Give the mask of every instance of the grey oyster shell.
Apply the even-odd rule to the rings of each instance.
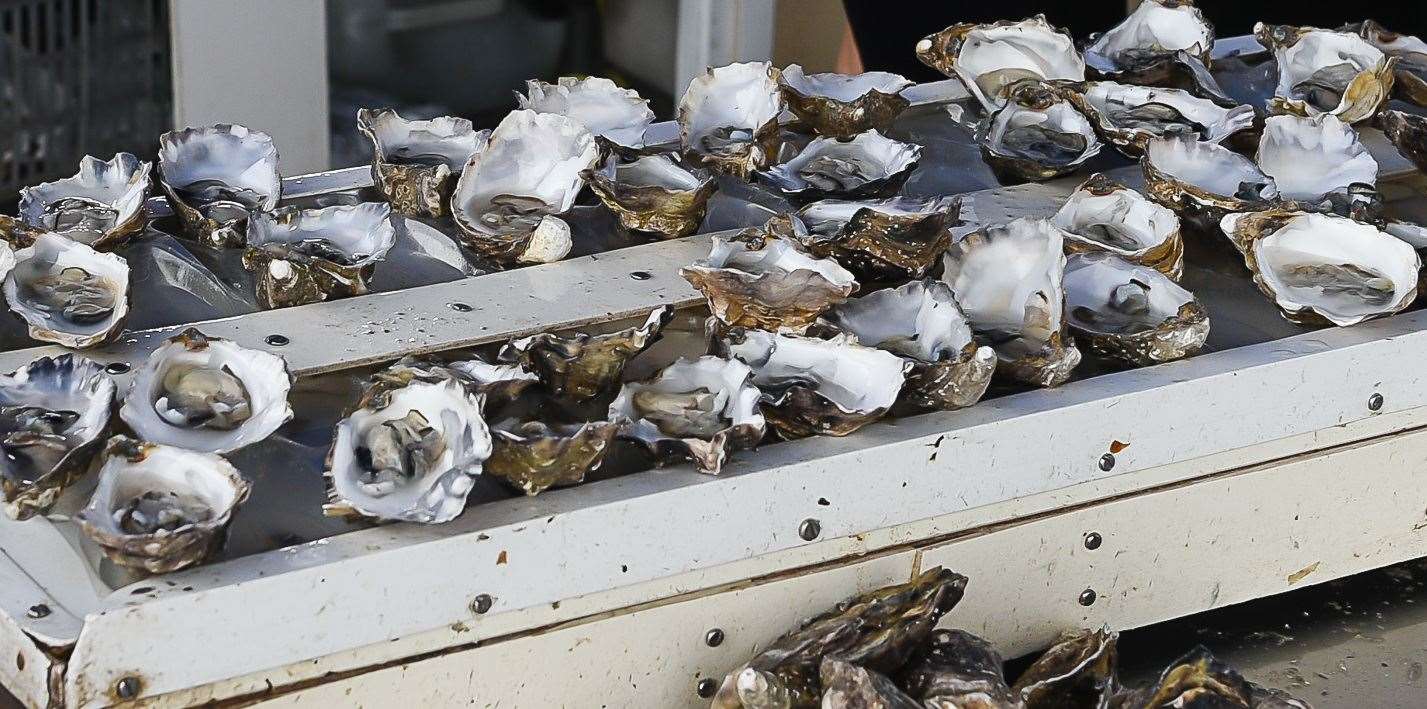
[[[1215,37],[1214,27],[1191,0],[1144,0],[1118,25],[1094,38],[1085,51],[1086,65],[1101,76],[1135,78],[1134,83],[1151,83],[1144,80],[1161,71],[1158,65],[1173,61],[1181,51],[1207,65],[1210,61]]]
[[[1276,112],[1307,116],[1330,113],[1347,123],[1355,123],[1372,117],[1388,99],[1394,83],[1394,71],[1397,59],[1389,56],[1356,34],[1315,28],[1260,23],[1254,26],[1254,38],[1274,53],[1278,69],[1278,81],[1269,108]]]
[[[1021,674],[1012,687],[1013,692],[1019,695],[1027,708],[1063,706],[1088,707],[1107,707],[1120,686],[1116,675],[1118,634],[1103,629],[1070,631],[1065,633]]]
[[[243,256],[244,267],[254,274],[257,299],[260,308],[269,309],[319,302],[333,298],[366,294],[374,270],[395,242],[396,232],[390,217],[391,208],[385,203],[367,202],[355,205],[340,205],[314,209],[281,209],[274,212],[257,214],[249,219],[247,243]]]
[[[1129,158],[1140,158],[1150,140],[1173,135],[1189,135],[1201,141],[1220,143],[1235,134],[1253,127],[1256,115],[1252,105],[1223,106],[1180,89],[1123,84],[1105,81],[1087,83],[1065,93],[1067,98],[1092,120],[1099,135]]]
[[[1145,174],[1147,194],[1155,201],[1175,211],[1181,218],[1202,231],[1211,232],[1226,214],[1266,208],[1281,197],[1274,180],[1248,158],[1216,144],[1198,141],[1191,136],[1172,136],[1150,140],[1140,163]]]
[[[619,87],[607,78],[562,76],[553,84],[537,80],[527,80],[525,94],[515,94],[520,108],[538,112],[564,115],[581,123],[598,138],[620,147],[638,149],[644,146],[644,132],[655,119],[655,114],[636,90]]]
[[[1186,357],[1202,349],[1208,335],[1210,324],[1207,311],[1195,297],[1159,271],[1105,253],[1086,253],[1069,256],[1065,270],[1066,320],[1077,341],[1098,354],[1113,357],[1137,366],[1147,366]]]
[[[55,343],[73,349],[85,349],[109,342],[120,334],[129,310],[130,271],[126,260],[114,254],[98,252],[82,243],[51,233],[42,233],[30,245],[14,253],[14,266],[4,278],[3,291],[11,310],[26,322],[30,338]]]
[[[619,424],[610,420],[570,424],[552,424],[537,420],[522,420],[512,419],[491,425],[492,451],[484,466],[484,473],[528,495],[535,495],[552,487],[573,485],[582,482],[587,474],[600,466],[619,428]]]
[[[801,151],[786,162],[771,168],[762,176],[771,184],[792,197],[800,199],[837,197],[846,199],[888,196],[897,192],[920,160],[921,146],[893,140],[872,129],[846,139],[823,137],[815,138]]]
[[[160,136],[158,179],[171,205],[182,221],[185,235],[203,244],[214,247],[241,247],[245,241],[247,219],[255,212],[275,210],[281,196],[282,183],[278,167],[278,152],[269,135],[237,124],[218,124],[211,126],[171,131]]]
[[[144,204],[151,186],[151,163],[141,161],[133,154],[120,152],[107,162],[88,155],[81,159],[78,173],[71,177],[22,189],[20,193],[19,214],[29,226],[57,233],[98,250],[110,250],[144,227]]]
[[[1330,193],[1347,191],[1355,186],[1376,187],[1378,164],[1359,140],[1357,131],[1331,114],[1322,114],[1310,118],[1290,115],[1270,116],[1266,120],[1255,159],[1261,170],[1273,179],[1282,198],[1312,203],[1321,201]]]
[[[1018,695],[1013,694],[1003,673],[1004,660],[989,642],[966,631],[940,629],[933,632],[927,642],[898,674],[898,682],[910,696],[920,700],[925,709],[1023,709]]]
[[[1090,120],[1061,90],[1034,79],[1023,79],[1005,87],[1002,92],[1004,103],[981,122],[975,133],[985,161],[1003,181],[1033,181],[1044,180],[1071,172],[1098,154],[1103,146]]]
[[[987,24],[964,23],[953,25],[920,41],[915,47],[919,61],[949,76],[959,79],[989,113],[1005,104],[1004,88],[1024,79],[1083,81],[1085,77],[1085,63],[1068,31],[1051,25],[1039,14],[1019,22],[1003,21]]]
[[[1078,187],[1051,220],[1064,233],[1067,253],[1106,252],[1155,269],[1176,280],[1182,275],[1185,247],[1178,216],[1171,210],[1146,198],[1138,192],[1119,183],[1102,173],[1096,173]]]
[[[593,335],[582,333],[567,336],[545,333],[515,340],[503,347],[497,358],[503,363],[519,363],[525,370],[535,374],[553,394],[578,402],[587,401],[609,393],[618,386],[626,366],[631,359],[657,342],[664,328],[673,316],[673,307],[667,305],[653,309],[641,325],[610,333]]]

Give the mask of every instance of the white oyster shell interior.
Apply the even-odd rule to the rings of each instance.
[[[381,161],[396,164],[444,165],[454,173],[461,171],[472,156],[486,148],[491,130],[476,130],[469,119],[445,116],[424,120],[407,120],[391,109],[359,109],[358,114],[358,127],[373,144],[377,156]]]
[[[837,306],[827,317],[829,321],[855,336],[859,343],[923,362],[934,363],[956,358],[973,339],[969,323],[948,286],[942,281],[911,281],[901,287],[879,290]]]
[[[655,114],[637,91],[620,87],[607,78],[596,77],[580,78],[566,76],[560,78],[553,84],[537,80],[528,80],[526,94],[516,94],[521,109],[564,115],[581,123],[592,133],[622,146],[639,147],[644,144],[644,131],[655,120]]]
[[[719,237],[714,237],[710,255],[698,265],[713,268],[726,268],[754,274],[773,273],[785,274],[800,270],[813,271],[835,286],[850,287],[855,285],[855,275],[833,260],[813,257],[798,249],[794,242],[783,239],[768,240],[761,248],[753,249],[744,241]]]
[[[717,154],[727,152],[724,147],[730,143],[746,143],[752,140],[755,132],[777,119],[784,107],[784,101],[776,77],[777,73],[768,62],[749,62],[711,68],[691,81],[679,103],[678,115],[684,148],[700,153]]]
[[[953,245],[944,258],[943,280],[950,286],[976,332],[988,338],[1004,360],[1039,351],[1063,327],[1063,305],[1064,233],[1046,219],[1020,218],[999,226],[988,227],[980,233],[983,238],[974,243],[976,232]]]
[[[1191,133],[1200,140],[1218,143],[1234,133],[1251,127],[1255,119],[1254,107],[1243,105],[1227,108],[1179,89],[1142,86],[1103,81],[1089,83],[1083,95],[1089,105],[1093,107],[1107,128],[1142,131],[1158,137],[1172,133]]]
[[[1320,29],[1313,29],[1300,36],[1294,44],[1274,49],[1279,71],[1275,95],[1303,103],[1303,109],[1311,116],[1323,113],[1338,113],[1346,111],[1353,101],[1343,92],[1352,80],[1363,73],[1378,71],[1388,59],[1384,53],[1356,34]],[[1315,86],[1330,87],[1333,91],[1321,95],[1330,97],[1335,93],[1340,96],[1337,102],[1315,98]]]
[[[5,278],[3,289],[11,310],[25,320],[32,338],[78,349],[94,346],[108,339],[122,323],[129,309],[130,270],[126,261],[117,255],[98,252],[82,243],[51,233],[40,233],[31,246],[14,253],[15,265]]]
[[[786,162],[769,169],[765,174],[770,181],[781,189],[791,192],[816,189],[827,192],[850,192],[874,182],[891,178],[914,166],[920,158],[921,146],[897,141],[886,137],[874,129],[863,132],[848,140],[826,137],[815,138],[803,150]]]
[[[750,330],[746,332],[742,342],[730,345],[730,354],[750,365],[754,373],[754,383],[765,390],[765,398],[777,398],[777,388],[799,384],[808,386],[846,413],[870,413],[890,407],[895,401],[905,380],[905,365],[901,358],[889,352],[859,345],[851,336],[841,336],[828,340]]]
[[[1157,270],[1130,262],[1111,254],[1074,254],[1068,258],[1064,278],[1067,322],[1072,326],[1086,331],[1110,334],[1132,334],[1155,329],[1167,320],[1176,316],[1182,306],[1194,300],[1194,296]]]
[[[602,173],[618,184],[634,187],[658,187],[673,191],[689,191],[697,189],[708,178],[702,178],[666,153],[642,156],[630,162],[620,162],[617,157],[611,156],[602,169]]]
[[[1267,117],[1257,153],[1257,163],[1264,173],[1273,178],[1282,196],[1289,199],[1312,200],[1355,183],[1376,185],[1378,164],[1359,140],[1357,131],[1330,113],[1308,118],[1286,115]]]
[[[954,68],[956,75],[988,111],[1006,104],[1002,89],[1020,79],[1064,80],[1083,81],[1085,77],[1085,63],[1072,38],[1058,31],[1038,15],[1016,23],[1004,25],[983,25],[970,30],[966,36]]]
[[[920,198],[899,196],[890,198],[871,200],[851,200],[827,199],[813,202],[802,208],[797,215],[811,233],[828,234],[835,233],[855,216],[858,211],[865,208],[884,215],[903,217],[925,215],[950,211],[957,203],[957,198],[950,196],[941,196]]]
[[[1190,4],[1166,3],[1159,0],[1143,0],[1125,20],[1100,36],[1086,50],[1086,63],[1098,71],[1113,71],[1122,66],[1125,53],[1137,50],[1165,54],[1183,50],[1195,55],[1200,55],[1210,50],[1214,42],[1214,30],[1204,18],[1202,11]]]
[[[1124,188],[1102,195],[1081,188],[1075,191],[1052,219],[1054,225],[1065,232],[1065,238],[1091,244],[1127,258],[1134,258],[1162,244],[1180,229],[1179,219],[1173,211],[1149,200],[1135,190]]]
[[[989,118],[982,142],[991,152],[999,156],[1029,160],[1038,164],[1063,167],[1083,163],[1098,154],[1102,145],[1089,119],[1068,102],[1062,100],[1053,103],[1045,109],[1029,108],[1010,102]],[[1058,134],[1064,136],[1081,136],[1084,145],[1077,150],[1059,142],[1046,140],[1046,134]]]
[[[213,126],[185,129],[167,133],[160,137],[159,164],[161,179],[172,188],[185,195],[186,201],[196,208],[204,206],[205,202],[198,198],[201,186],[208,184],[223,186],[231,194],[236,194],[247,207],[272,211],[277,205],[281,192],[281,179],[278,167],[278,153],[270,135],[235,124],[218,124]]]
[[[468,360],[453,361],[447,366],[452,370],[468,378],[481,387],[504,382],[521,381],[527,381],[534,382],[538,381],[538,376],[525,370],[520,363],[500,364],[493,364],[478,358],[473,358]]]
[[[758,405],[760,391],[751,383],[752,371],[743,361],[712,356],[703,356],[696,359],[679,359],[648,380],[626,383],[609,407],[610,419],[632,422],[625,434],[646,442],[678,438],[701,438],[706,440],[736,425],[749,426],[761,432],[765,426],[765,419]],[[673,397],[696,393],[711,394],[704,407],[677,421],[669,420],[669,410],[654,412],[645,409],[639,401],[659,398],[649,396],[663,394]],[[705,425],[696,420],[701,416],[708,416],[713,420]]]
[[[1188,136],[1174,136],[1150,141],[1146,150],[1146,158],[1158,169],[1171,178],[1218,196],[1236,196],[1247,199],[1274,199],[1280,194],[1273,180],[1248,158],[1216,144],[1194,140]]]
[[[395,231],[390,216],[390,206],[385,203],[368,202],[355,205],[341,205],[321,208],[258,214],[248,222],[248,245],[257,248],[272,247],[299,258],[323,258],[345,266],[362,266],[382,260],[395,241]]]
[[[791,64],[781,72],[783,85],[801,95],[811,97],[822,97],[842,102],[853,102],[874,91],[885,94],[895,95],[914,84],[899,74],[876,71],[855,74],[825,73],[807,74],[799,64]]]
[[[98,475],[98,484],[86,508],[80,512],[87,527],[99,530],[108,541],[121,541],[126,538],[180,533],[187,528],[214,528],[226,523],[237,506],[246,498],[250,485],[233,465],[220,456],[166,445],[145,444],[144,458],[136,463],[123,455],[107,455]],[[192,521],[177,529],[145,533],[126,530],[121,521],[125,506],[147,493],[172,494],[177,507],[191,514]]]
[[[139,215],[151,184],[150,174],[152,165],[129,153],[120,152],[107,162],[89,155],[82,158],[78,173],[71,177],[22,189],[20,193],[19,214],[27,224],[63,234],[74,240],[91,245],[118,227],[128,224]]]

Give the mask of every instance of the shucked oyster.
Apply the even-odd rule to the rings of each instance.
[[[1208,313],[1193,295],[1156,270],[1105,253],[1086,253],[1069,256],[1065,271],[1066,321],[1078,340],[1096,353],[1117,358],[1138,366],[1147,366],[1186,357],[1202,348],[1209,332]]]
[[[684,151],[695,164],[705,164],[721,172],[747,180],[754,173],[768,166],[776,157],[781,141],[778,117],[786,105],[778,84],[779,71],[766,62],[749,62],[711,68],[691,81],[680,101],[677,111]]]
[[[1254,34],[1259,43],[1274,52],[1278,68],[1278,83],[1269,107],[1275,111],[1310,116],[1330,113],[1347,123],[1355,123],[1371,117],[1387,100],[1393,85],[1396,60],[1355,34],[1314,28],[1256,23]]]
[[[1116,675],[1118,634],[1103,629],[1067,632],[1022,673],[1012,688],[1028,708],[1068,706],[1077,707],[1107,707],[1119,687]]]
[[[913,697],[920,700],[924,709],[1022,709],[1020,698],[1011,691],[1003,672],[1004,661],[998,652],[986,640],[961,630],[936,630],[899,675],[899,683]]]
[[[1375,187],[1379,165],[1361,143],[1355,130],[1332,114],[1321,114],[1311,118],[1288,115],[1267,117],[1255,160],[1263,172],[1273,179],[1282,197],[1312,204],[1320,202],[1333,193],[1346,193],[1353,186]]]
[[[1178,89],[1140,86],[1102,81],[1086,83],[1079,92],[1067,92],[1067,97],[1092,119],[1100,136],[1128,157],[1137,158],[1142,155],[1148,142],[1154,138],[1186,134],[1200,141],[1219,143],[1233,134],[1253,127],[1256,113],[1251,105],[1227,107]]]
[[[1079,186],[1052,219],[1053,224],[1064,232],[1067,253],[1103,251],[1155,269],[1176,280],[1182,275],[1184,246],[1179,220],[1174,212],[1147,199],[1138,192],[1118,183],[1105,174],[1097,173]]]
[[[702,221],[710,199],[717,188],[717,180],[705,170],[687,168],[679,159],[663,154],[640,157],[625,163],[612,154],[600,169],[588,171],[585,176],[592,190],[605,206],[616,214],[626,229],[656,233],[665,238],[681,237],[693,233]]]
[[[621,88],[609,79],[598,77],[582,78],[563,76],[554,84],[536,80],[526,81],[526,94],[516,94],[520,108],[538,112],[560,114],[578,121],[597,137],[624,148],[641,148],[644,144],[643,134],[656,116],[636,90]]]
[[[536,420],[521,421],[512,419],[493,425],[490,431],[493,445],[491,453],[484,466],[484,472],[529,495],[534,495],[552,487],[576,484],[583,481],[586,474],[599,468],[619,427],[616,422],[605,421],[571,424],[549,424]]]
[[[806,74],[800,65],[794,64],[781,71],[780,82],[790,110],[816,133],[833,138],[849,138],[868,130],[887,131],[899,114],[911,104],[900,93],[914,83],[900,75],[886,72],[868,72],[852,75],[829,73]]]
[[[468,245],[482,255],[502,263],[543,263],[562,259],[572,247],[570,226],[555,215],[569,211],[583,185],[582,172],[596,165],[599,155],[593,136],[581,123],[561,115],[520,110],[509,113],[493,131],[487,149],[472,156],[459,178],[451,202],[451,212]]]
[[[984,394],[996,365],[994,350],[974,343],[971,329],[950,288],[940,280],[911,281],[899,288],[876,291],[836,307],[826,315],[827,321],[854,336],[861,344],[885,350],[904,358],[910,364],[901,398],[918,409],[955,409],[973,405]]]
[[[413,216],[443,217],[447,214],[453,175],[459,174],[472,156],[486,148],[490,135],[490,130],[477,131],[470,120],[445,116],[427,120],[407,120],[391,109],[363,109],[357,112],[357,128],[371,142],[373,149],[372,177],[376,187],[398,213]]]
[[[926,709],[923,704],[915,700],[901,689],[887,676],[829,655],[823,657],[819,667],[819,673],[822,690],[821,708],[826,709]]]
[[[577,401],[586,401],[611,391],[618,383],[629,360],[655,343],[673,315],[673,307],[668,305],[653,309],[642,325],[596,336],[583,333],[567,336],[544,333],[512,341],[500,350],[499,359],[507,363],[518,363],[538,377],[553,394]]]
[[[923,63],[961,81],[989,113],[1005,104],[1004,88],[1024,79],[1084,81],[1085,64],[1068,31],[1051,26],[1041,14],[1019,22],[1003,21],[987,24],[958,23],[922,40],[916,45],[916,54]]]
[[[205,452],[226,453],[263,440],[294,415],[286,399],[293,380],[284,359],[266,352],[244,348],[228,340],[207,337],[191,327],[154,350],[136,375],[120,410],[120,416],[142,440]]]
[[[0,490],[3,494],[6,512],[11,518],[23,520],[49,511],[65,487],[85,472],[108,427],[116,386],[100,364],[74,355],[63,355],[58,357],[42,357],[8,375],[0,375],[0,460]]]
[[[1082,356],[1065,330],[1063,276],[1065,262],[1063,233],[1047,220],[1020,218],[1003,225],[985,228],[968,234],[949,249],[944,259],[944,279],[959,301],[978,339],[993,347],[1007,373],[1015,379],[1035,385],[1049,387],[1065,383]]]
[[[390,218],[390,207],[383,203],[368,202],[349,206],[343,205],[314,209],[288,209],[254,215],[249,221],[247,243],[243,258],[244,266],[255,275],[257,299],[260,308],[269,309],[319,302],[332,298],[366,293],[374,269],[395,242],[395,231]]]
[[[3,291],[12,311],[25,320],[31,338],[75,349],[94,347],[118,336],[129,309],[129,267],[124,259],[114,254],[98,252],[80,242],[70,240],[53,233],[42,233],[31,244],[15,253],[15,266],[4,279]]]
[[[158,574],[197,565],[221,545],[228,525],[239,505],[247,499],[251,486],[232,465],[218,455],[134,440],[118,435],[107,443],[97,488],[87,506],[78,513],[77,520],[84,533],[104,550],[105,556],[118,565]]]
[[[851,198],[886,196],[897,191],[917,165],[921,152],[920,146],[890,139],[875,130],[869,130],[848,139],[821,137],[814,139],[800,152],[785,163],[773,167],[763,174],[768,182],[789,195],[800,198],[817,198],[828,197]]]
[[[1101,144],[1089,119],[1060,91],[1043,82],[1033,79],[1024,79],[1004,87],[1001,93],[1006,103],[981,122],[976,133],[983,157],[1002,181],[1043,180],[1071,172],[1100,152]]]
[[[273,210],[279,202],[282,186],[278,166],[278,152],[269,135],[240,125],[218,124],[209,127],[191,128],[165,133],[160,138],[158,173],[159,181],[190,238],[213,247],[242,246],[246,232],[246,221],[253,212]]]
[[[80,162],[79,172],[71,177],[22,189],[20,193],[19,212],[23,220],[31,226],[55,232],[98,250],[109,250],[143,227],[143,208],[150,186],[151,165],[128,153],[118,153],[108,162],[86,155]]]
[[[1159,83],[1151,80],[1163,76],[1166,71],[1164,64],[1176,61],[1181,51],[1206,66],[1210,63],[1215,34],[1213,26],[1191,0],[1143,0],[1120,24],[1094,38],[1085,51],[1086,65],[1102,76],[1126,79],[1134,83]]]
[[[712,356],[704,356],[694,360],[680,359],[646,380],[626,383],[609,408],[609,418],[623,423],[621,435],[644,444],[661,463],[688,459],[702,472],[717,475],[733,450],[752,448],[760,442],[766,430],[765,418],[759,407],[760,390],[751,383],[752,371],[745,362]]]
[[[1186,220],[1203,230],[1211,230],[1225,214],[1263,208],[1280,196],[1273,179],[1247,158],[1219,145],[1195,140],[1192,136],[1178,135],[1151,140],[1140,163],[1145,173],[1148,195],[1157,202],[1173,210]]]
[[[943,196],[922,198],[898,197],[869,201],[824,200],[811,203],[796,213],[809,232],[799,237],[802,244],[811,254],[824,258],[833,258],[860,278],[872,281],[925,277],[951,242],[951,227],[958,225],[961,201],[958,197]]]

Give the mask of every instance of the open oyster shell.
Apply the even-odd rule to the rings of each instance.
[[[914,84],[901,75],[878,71],[855,74],[821,73],[807,74],[799,64],[792,64],[781,71],[780,82],[790,111],[818,134],[835,138],[849,138],[868,130],[887,131],[895,120],[910,104],[900,93]]]
[[[1311,118],[1288,115],[1267,117],[1255,160],[1263,172],[1273,179],[1282,197],[1312,203],[1320,202],[1330,193],[1345,192],[1353,185],[1375,186],[1379,165],[1361,143],[1355,130],[1332,114],[1321,114]]]
[[[1216,144],[1198,141],[1190,136],[1179,135],[1150,140],[1141,162],[1146,179],[1148,195],[1157,202],[1175,211],[1182,219],[1207,232],[1227,213],[1261,209],[1280,197],[1275,181],[1248,158]]]
[[[925,709],[925,705],[915,700],[905,692],[888,676],[831,656],[824,656],[820,664],[819,673],[822,690],[821,709],[865,709],[873,706],[879,709]]]
[[[314,209],[284,209],[269,213],[259,213],[249,219],[247,245],[242,258],[245,268],[254,274],[258,305],[266,310],[323,301],[327,299],[366,293],[373,271],[394,243],[396,235],[390,216],[390,206],[384,203],[367,202],[355,205],[343,205]]]
[[[1073,697],[1075,706],[1107,707],[1118,690],[1118,680],[1116,676],[1118,633],[1103,629],[1066,632],[1028,668],[1018,678],[1012,689],[1028,707],[1057,706]]]
[[[811,203],[796,213],[809,232],[799,237],[802,245],[814,256],[834,259],[861,279],[872,281],[922,278],[932,269],[951,241],[950,228],[959,224],[961,200],[957,197],[941,196],[921,198],[898,197],[870,201],[823,200]]]
[[[450,362],[446,367],[458,376],[463,378],[479,392],[485,395],[486,411],[495,410],[512,403],[527,389],[541,380],[519,363],[492,364],[478,358]],[[406,362],[408,357],[397,363]]]
[[[705,217],[709,200],[717,189],[717,181],[708,171],[688,168],[678,159],[665,154],[642,156],[625,163],[612,154],[598,170],[587,171],[585,176],[592,190],[604,205],[617,215],[625,229],[656,233],[665,238],[677,238],[693,233]]]
[[[763,176],[768,182],[794,198],[855,198],[885,196],[897,192],[920,160],[921,147],[887,138],[874,129],[847,139],[820,137],[813,140],[793,158],[768,170]]]
[[[6,513],[13,519],[22,520],[48,512],[66,487],[85,472],[108,430],[116,386],[99,363],[67,353],[57,357],[41,357],[8,375],[0,375],[0,443],[6,454],[0,457],[0,490],[3,494]]]
[[[899,682],[909,695],[922,701],[924,709],[1022,709],[1020,698],[1012,693],[1003,672],[1004,660],[988,641],[963,630],[940,629],[933,632],[927,642],[900,672]]]
[[[1379,114],[1378,121],[1384,133],[1397,150],[1417,167],[1419,171],[1427,172],[1427,118],[1393,110],[1385,110]]]
[[[451,212],[466,244],[483,256],[501,263],[539,263],[556,261],[567,255],[572,245],[569,225],[556,216],[571,208],[584,183],[582,172],[596,166],[599,152],[592,134],[579,121],[557,114],[522,110],[510,112],[493,131],[487,149],[472,156],[461,174],[451,200]]]
[[[75,349],[89,348],[109,341],[118,336],[129,309],[130,270],[125,259],[110,253],[100,253],[78,241],[73,241],[53,233],[44,233],[36,237],[31,245],[14,253],[14,266],[4,278],[3,291],[11,310],[25,321],[31,338]]]
[[[491,130],[476,130],[470,120],[445,116],[427,120],[407,120],[391,109],[362,109],[357,112],[357,127],[373,146],[372,176],[375,187],[399,214],[440,218],[447,214],[454,175],[459,174],[473,155],[484,150],[489,140]]]
[[[270,135],[235,124],[217,124],[209,127],[188,128],[163,134],[160,138],[158,173],[159,182],[189,237],[212,247],[243,246],[248,216],[255,212],[273,210],[280,200],[282,185],[278,167],[278,153]]]
[[[826,309],[848,297],[856,287],[854,275],[830,259],[815,258],[799,250],[797,245],[806,230],[794,216],[774,216],[763,230],[748,229],[732,237],[714,237],[710,256],[680,270],[681,275],[703,293],[714,316],[725,325],[773,330],[803,330]]]
[[[1055,387],[1067,381],[1082,356],[1065,330],[1063,276],[1065,262],[1063,233],[1046,219],[1019,218],[1003,225],[987,227],[968,234],[946,251],[943,279],[952,289],[978,339],[994,348],[1005,372],[1016,380],[1043,387]]]
[[[655,119],[655,114],[637,91],[620,87],[607,78],[595,77],[580,78],[566,76],[558,78],[555,84],[537,80],[527,80],[525,94],[515,94],[520,107],[538,112],[564,115],[581,123],[597,137],[623,148],[641,148],[644,144],[644,132]]]
[[[1216,33],[1213,26],[1191,0],[1144,0],[1118,25],[1093,39],[1085,51],[1086,66],[1103,76],[1123,78],[1138,83],[1148,83],[1146,79],[1158,78],[1164,72],[1160,65],[1174,60],[1179,51],[1186,53],[1208,66]]]
[[[778,83],[779,71],[767,62],[749,62],[709,68],[691,81],[679,103],[677,111],[683,149],[693,163],[707,165],[720,172],[748,180],[752,174],[767,167],[776,158],[781,142],[778,118],[786,105]]]
[[[1370,225],[1337,216],[1277,209],[1254,213],[1227,215],[1221,227],[1241,251],[1259,289],[1276,303],[1287,319],[1296,323],[1349,325],[1398,312],[1416,300],[1421,261],[1411,245]]]
[[[77,513],[77,520],[84,533],[99,546],[110,560],[121,566],[160,575],[199,564],[224,543],[226,529],[238,507],[247,499],[251,486],[230,463],[218,455],[139,441],[117,435],[107,443],[96,489],[87,506]]]
[[[1315,28],[1260,23],[1255,24],[1254,37],[1265,47],[1273,51],[1278,67],[1278,82],[1269,106],[1273,111],[1309,116],[1331,113],[1346,123],[1355,123],[1371,117],[1386,102],[1393,87],[1396,58],[1391,58],[1356,34]]]
[[[1174,212],[1147,199],[1138,192],[1119,183],[1103,173],[1096,173],[1078,187],[1052,219],[1052,223],[1064,232],[1065,245],[1068,253],[1103,251],[1155,269],[1176,280],[1182,275],[1184,243],[1179,220]]]
[[[151,185],[151,164],[140,160],[132,154],[120,152],[107,162],[88,155],[81,160],[78,173],[71,177],[20,189],[19,215],[30,226],[54,232],[98,250],[112,249],[144,226],[144,203]]]
[[[1018,22],[1003,21],[987,24],[964,23],[951,26],[920,41],[916,47],[916,54],[923,63],[961,81],[989,113],[1005,104],[1004,88],[1023,79],[1084,81],[1085,64],[1068,31],[1051,26],[1041,14]]]
[[[264,439],[294,416],[286,398],[294,379],[283,358],[266,352],[244,348],[228,340],[208,337],[191,327],[155,349],[136,374],[120,410],[120,417],[144,441],[213,453],[227,453]]]
[[[490,431],[493,443],[492,451],[484,466],[485,473],[529,495],[534,495],[552,487],[577,484],[601,464],[619,428],[617,422],[605,421],[571,424],[549,424],[537,420],[526,421],[511,420],[493,425]]]
[[[901,357],[908,363],[906,381],[901,394],[902,400],[919,409],[956,409],[976,404],[988,387],[997,361],[994,350],[974,343],[971,327],[947,284],[937,280],[911,281],[900,287],[875,291],[837,306],[827,314],[826,320],[839,329],[853,335],[860,344],[888,351]]]
[[[646,380],[626,383],[609,408],[609,419],[622,422],[621,436],[642,443],[662,463],[683,460],[691,460],[700,472],[717,475],[733,450],[753,448],[760,442],[766,432],[766,420],[759,406],[760,390],[752,384],[752,371],[745,362],[704,355],[694,360],[680,359]]]
[[[377,379],[369,386],[355,409],[338,423],[327,463],[328,502],[323,509],[327,516],[434,524],[448,522],[459,515],[484,463],[492,455],[492,436],[482,414],[483,396],[454,378],[443,378],[431,381],[414,376],[406,379]]]
[[[1142,156],[1148,142],[1155,138],[1176,135],[1189,135],[1200,141],[1219,143],[1235,133],[1254,127],[1255,112],[1252,106],[1242,105],[1226,107],[1179,89],[1130,85],[1106,81],[1084,83],[1080,91],[1066,92],[1068,99],[1092,119],[1099,135],[1126,156],[1136,158]]]
[[[1002,88],[1005,103],[982,121],[976,135],[983,157],[997,175],[1005,181],[1043,180],[1071,172],[1099,153],[1102,145],[1089,118],[1058,90],[1043,82],[1033,79],[1023,79]]]
[[[609,392],[617,386],[629,360],[655,343],[673,315],[673,307],[665,305],[654,309],[642,325],[610,333],[595,335],[582,333],[566,336],[544,333],[512,341],[503,348],[497,357],[504,363],[517,363],[537,376],[553,394],[577,401],[586,401]]]
[[[1147,366],[1189,356],[1203,347],[1210,327],[1207,311],[1193,295],[1156,270],[1103,252],[1070,255],[1065,270],[1066,320],[1077,340],[1097,354],[1116,358],[1138,366]]]
[[[1400,34],[1390,30],[1373,20],[1369,19],[1342,27],[1340,31],[1356,33],[1387,56],[1398,59],[1394,71],[1394,96],[1419,106],[1427,106],[1427,81],[1422,74],[1427,72],[1427,43],[1416,36]]]

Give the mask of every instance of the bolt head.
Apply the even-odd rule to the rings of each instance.
[[[138,678],[130,676],[122,678],[115,684],[115,693],[118,698],[127,700],[135,698],[139,695],[141,688],[141,683]]]
[[[1116,462],[1114,454],[1106,453],[1101,456],[1098,465],[1100,470],[1108,472],[1114,468]]]
[[[483,614],[489,611],[493,605],[493,597],[488,594],[479,594],[471,601],[470,608],[475,614]]]
[[[1103,544],[1103,537],[1097,532],[1089,532],[1084,537],[1084,545],[1087,550],[1096,550]]]
[[[1379,411],[1382,409],[1384,402],[1384,397],[1379,393],[1373,393],[1368,400],[1368,410],[1375,412]]]
[[[130,371],[131,367],[127,362],[114,362],[105,366],[105,372],[111,375],[118,375],[126,373]]]
[[[820,536],[821,530],[820,522],[816,519],[809,518],[804,520],[800,525],[798,531],[800,538],[806,541],[812,541],[816,539]]]
[[[32,606],[28,609],[26,614],[28,618],[37,619],[44,618],[48,616],[52,613],[52,609],[45,603],[39,603]]]
[[[722,644],[725,638],[724,631],[718,628],[713,628],[706,633],[705,642],[709,647],[717,647]]]
[[[281,334],[270,334],[265,339],[265,341],[268,345],[276,347],[286,346],[290,343],[290,339],[286,336]]]
[[[1081,606],[1090,606],[1097,600],[1097,594],[1093,589],[1087,588],[1079,595],[1078,601]]]
[[[699,697],[704,698],[712,698],[717,690],[717,683],[711,678],[705,678],[698,681],[696,687],[696,691]]]

